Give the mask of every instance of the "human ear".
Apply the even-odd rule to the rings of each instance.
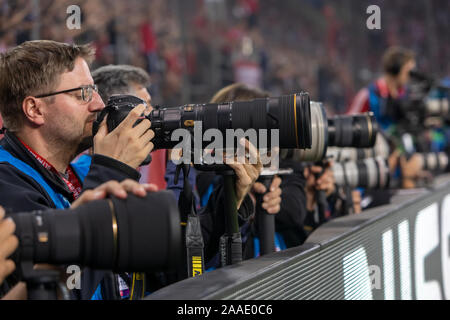
[[[45,105],[42,101],[33,97],[26,97],[23,101],[22,105],[22,109],[26,118],[31,122],[36,125],[40,125],[44,124],[43,109]]]

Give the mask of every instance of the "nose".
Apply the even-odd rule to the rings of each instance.
[[[94,91],[93,93],[92,100],[89,105],[89,111],[92,112],[98,112],[102,111],[105,107],[105,105],[100,96],[99,93]]]

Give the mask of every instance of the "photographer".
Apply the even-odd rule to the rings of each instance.
[[[353,114],[370,111],[374,112],[376,118],[384,134],[388,136],[395,135],[395,125],[402,120],[402,114],[401,105],[407,97],[407,92],[406,87],[410,79],[410,72],[415,69],[416,65],[415,56],[413,52],[401,47],[391,47],[385,53],[382,59],[383,75],[368,87],[361,90],[356,96],[347,113]],[[425,175],[418,165],[418,156],[414,155],[405,158],[397,149],[402,147],[392,140],[391,152],[389,162],[393,173],[399,180],[399,187],[408,188],[413,188],[417,179]],[[397,169],[400,169],[401,178],[399,177]]]
[[[357,114],[370,111],[374,112],[376,118],[382,129],[386,131],[392,123],[399,120],[399,108],[398,103],[407,96],[406,86],[410,79],[410,72],[416,67],[415,56],[412,51],[399,47],[390,47],[384,54],[382,60],[383,75],[368,87],[361,90],[355,97],[347,113],[350,114]]]
[[[112,95],[121,94],[134,95],[147,102],[147,108],[146,112],[148,113],[152,110],[151,103],[151,97],[146,88],[150,80],[148,75],[143,69],[127,65],[108,65],[95,70],[92,73],[93,78],[99,89],[99,93],[105,104]],[[236,191],[238,195],[238,203],[244,203],[238,207],[243,216],[248,214],[245,212],[253,210],[250,199],[246,196],[250,187],[259,174],[256,166],[247,166],[240,164],[236,164],[234,168],[237,174],[238,179],[236,186]],[[183,186],[184,178],[181,176],[177,184],[174,183],[175,171],[175,166],[170,160],[167,164],[166,178],[168,183],[166,187],[174,192],[178,199]],[[166,150],[159,150],[152,153],[152,162],[149,168],[151,177],[159,176],[164,174],[163,166],[153,166],[153,164],[158,163],[164,159]],[[147,275],[148,285],[149,290],[155,289],[168,284],[175,280],[165,280],[160,278],[155,279],[155,275]],[[217,200],[207,209],[201,213],[205,216],[214,215],[223,205],[223,195],[218,195]],[[195,169],[191,168],[189,174],[189,182],[195,187]],[[224,223],[219,219],[218,224]],[[274,210],[270,206],[269,210]]]
[[[258,182],[254,183],[249,194],[255,206],[255,195],[266,193],[263,199],[262,206],[269,214],[279,214],[282,203],[282,190],[280,186],[282,182],[280,177],[275,176],[270,185],[269,190],[262,184]],[[211,100],[210,103],[217,103],[233,101],[242,101],[268,97],[268,93],[262,91],[257,89],[250,88],[242,84],[238,83],[226,87],[217,92]],[[217,248],[220,235],[223,234],[223,226],[215,224],[216,216],[202,216],[203,227],[202,231],[205,238],[209,240],[205,250],[207,262],[209,259],[208,267],[218,267],[218,262]],[[255,211],[246,216],[241,214],[239,216],[240,227],[243,244],[243,258],[246,259],[252,258],[259,253],[254,251],[255,223]],[[198,172],[196,182],[202,202],[210,206],[211,200],[214,204],[214,194],[212,190],[216,192],[222,192],[221,178],[211,173]],[[219,213],[215,215],[223,214],[223,208],[218,208]]]
[[[143,121],[133,128],[133,125],[144,110],[144,106],[137,106],[122,124],[111,133],[107,133],[105,121],[97,134],[92,140],[92,124],[98,114],[104,107],[90,73],[88,63],[94,58],[94,52],[90,46],[80,46],[42,40],[26,42],[19,46],[11,49],[0,56],[0,111],[6,131],[0,143],[0,202],[6,210],[13,212],[40,210],[51,208],[69,208],[84,190],[92,189],[109,180],[123,181],[127,179],[138,180],[140,176],[135,169],[147,156],[154,146],[150,141],[154,135],[149,121]],[[90,299],[105,272],[82,272],[83,287],[77,298]],[[93,143],[94,152],[90,165],[81,167],[70,163],[79,153],[90,147]],[[89,167],[89,172],[79,169]]]
[[[15,269],[15,265],[13,261],[7,258],[14,252],[18,245],[18,240],[16,236],[14,236],[15,226],[14,222],[10,219],[4,219],[5,213],[4,209],[0,205],[0,286],[1,286],[6,277],[12,273]]]
[[[336,185],[333,170],[333,162],[330,161],[326,163],[324,167],[316,165],[311,165],[304,169],[304,175],[306,179],[306,207],[308,212],[305,221],[305,229],[309,232],[314,230],[320,223],[320,218],[316,214],[318,204],[317,193],[319,191],[325,192],[325,197],[327,201],[324,211],[324,217],[321,218],[325,221],[341,216],[347,215],[351,213],[358,214],[362,212],[360,205],[361,199],[361,195],[358,190],[354,190],[348,195]],[[352,203],[351,212],[347,212],[345,203],[349,201]],[[351,199],[346,198],[351,196]]]
[[[147,102],[147,108],[144,112],[148,113],[153,109],[151,105],[151,97],[146,88],[148,85],[150,80],[148,75],[143,69],[127,65],[108,65],[95,70],[92,74],[94,80],[99,89],[99,93],[105,104],[112,95],[123,94],[133,95],[138,97]],[[236,169],[237,175],[243,180],[250,176],[252,181],[254,179],[253,174],[247,171],[245,167],[237,164]],[[183,183],[182,177],[177,185],[173,183],[173,176],[169,183],[168,188],[174,190],[175,194],[178,196]],[[243,183],[242,186],[237,186],[237,192],[241,195],[237,202],[242,202],[243,198],[246,194],[245,189],[249,188],[247,183]],[[191,178],[195,176],[195,170],[192,168],[189,176]],[[174,169],[173,163],[169,161],[167,165]],[[151,174],[157,175],[160,172],[151,172]],[[154,168],[150,167],[150,171]]]

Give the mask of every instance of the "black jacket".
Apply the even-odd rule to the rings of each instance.
[[[278,232],[283,236],[287,248],[298,246],[302,244],[306,239],[307,235],[304,228],[305,219],[307,215],[306,202],[306,195],[305,190],[306,180],[303,174],[304,165],[298,162],[287,160],[283,160],[280,164],[280,168],[291,168],[294,172],[290,175],[281,176],[282,180],[282,183],[280,187],[282,190],[280,212],[275,216],[276,230]]]
[[[44,189],[37,182],[8,163],[0,163],[0,205],[3,206],[8,214],[13,214],[19,212],[27,212],[37,210],[46,210],[55,208],[53,201]],[[139,172],[119,161],[102,155],[93,155],[90,170],[83,183],[83,190],[92,189],[110,180],[122,181],[126,179],[132,179],[138,181],[140,177]],[[53,190],[61,194],[67,199],[71,201],[73,197],[67,186],[62,179],[45,168],[35,158],[23,145],[14,134],[7,132],[4,137],[0,142],[0,145],[13,156],[29,165],[39,173]],[[75,298],[82,299],[90,299],[99,283],[106,273],[103,271],[94,271],[84,268],[82,274],[80,291],[74,290]],[[9,281],[10,286],[19,279],[12,277]]]
[[[306,233],[304,229],[304,222],[307,212],[306,208],[305,179],[303,175],[303,165],[296,162],[282,161],[281,168],[293,168],[294,174],[287,176],[282,176],[282,183],[280,187],[282,190],[282,199],[280,212],[275,217],[276,231],[281,234],[288,248],[300,245],[306,240]],[[225,231],[225,224],[224,217],[225,215],[223,203],[224,193],[223,183],[221,177],[209,172],[200,172],[197,176],[197,188],[200,196],[203,197],[210,185],[213,184],[215,188],[206,207],[200,212],[200,216],[202,225],[202,231],[205,243],[205,260],[208,261],[216,257],[219,245],[220,237]],[[243,240],[245,239],[243,246],[243,259],[249,259],[254,257],[253,246],[253,236],[257,233],[253,221],[255,210],[252,200],[247,196],[244,200],[238,213],[240,227],[244,227],[244,224],[249,223],[246,229],[241,229]]]

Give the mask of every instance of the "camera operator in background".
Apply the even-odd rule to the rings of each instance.
[[[61,209],[68,208],[80,198],[85,190],[93,189],[111,180],[116,180],[111,189],[131,188],[141,194],[147,191],[155,191],[155,187],[148,185],[138,186],[136,182],[140,176],[136,169],[153,149],[153,145],[150,141],[154,135],[149,121],[143,121],[137,126],[132,127],[144,110],[144,105],[136,107],[122,124],[111,133],[107,133],[106,122],[103,122],[97,135],[92,139],[92,124],[104,106],[91,76],[88,64],[94,58],[94,50],[88,45],[79,46],[43,40],[26,42],[0,55],[0,112],[6,129],[4,138],[0,141],[0,204],[11,213],[56,208]],[[90,299],[96,290],[100,291],[104,288],[99,285],[106,272],[85,269],[82,273],[82,290],[71,292],[79,299]],[[76,156],[93,145],[93,158],[83,157],[76,163],[71,163]],[[123,191],[118,190],[118,194],[124,196]]]
[[[420,156],[416,154],[404,155],[402,150],[403,148],[399,143],[397,138],[396,125],[402,121],[402,104],[407,98],[407,85],[410,80],[410,72],[416,68],[415,56],[413,52],[404,48],[398,47],[391,47],[385,53],[382,59],[383,75],[368,87],[361,90],[354,99],[352,104],[347,112],[349,114],[354,114],[363,112],[372,111],[374,114],[384,135],[389,141],[391,145],[391,153],[389,159],[389,165],[392,173],[397,180],[398,187],[403,188],[414,188],[417,180],[425,176],[425,172],[421,170],[420,161]]]
[[[276,241],[280,249],[288,248],[300,245],[305,241],[308,234],[318,223],[313,223],[314,215],[317,205],[316,198],[316,191],[323,190],[326,194],[330,202],[329,207],[332,209],[328,216],[336,216],[344,214],[333,208],[338,204],[337,197],[337,188],[334,183],[333,175],[330,164],[323,168],[320,166],[314,166],[290,159],[282,159],[280,161],[280,169],[289,168],[293,170],[293,174],[282,176],[281,193],[281,202],[279,212],[275,215],[276,237]],[[219,91],[210,102],[215,103],[250,100],[269,97],[269,93],[245,85],[240,83],[237,83],[226,87]],[[208,185],[213,178],[203,173],[198,178],[200,190],[206,190]],[[254,224],[251,224],[251,235],[249,239],[253,238],[256,234]],[[355,194],[354,202],[355,204],[359,201]],[[254,190],[256,193],[260,190]]]
[[[306,204],[307,214],[305,220],[305,229],[308,233],[314,231],[322,222],[319,220],[323,219],[324,222],[333,218],[350,214],[349,212],[344,212],[345,210],[344,202],[347,201],[346,196],[338,187],[335,183],[334,177],[332,169],[333,165],[333,161],[326,161],[323,166],[320,166],[315,164],[306,166],[304,170],[304,174],[306,181],[305,192],[306,190]],[[362,213],[359,205],[361,197],[359,191],[353,190],[351,194],[351,202],[353,205],[353,210],[351,213],[356,214]],[[327,203],[324,209],[324,217],[319,217],[318,206],[318,198],[317,200],[318,191],[324,192]]]

